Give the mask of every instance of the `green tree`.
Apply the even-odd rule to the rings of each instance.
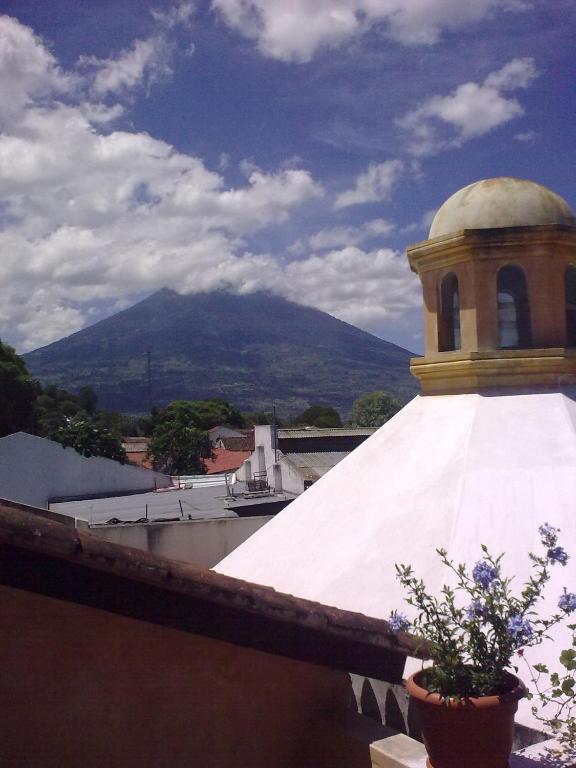
[[[18,431],[34,431],[36,404],[39,389],[39,385],[30,375],[23,360],[12,347],[0,341],[0,437],[8,435]]]
[[[133,436],[137,437],[146,436],[149,423],[150,417],[141,417],[108,410],[98,410],[92,418],[92,422],[99,427],[124,436]]]
[[[206,470],[203,463],[203,458],[212,458],[212,446],[207,430],[199,428],[199,420],[195,402],[185,401],[176,401],[171,404],[157,417],[148,451],[153,460],[156,467],[172,474],[204,474]]]
[[[79,419],[68,419],[66,423],[58,427],[49,437],[67,447],[71,447],[81,454],[87,457],[94,456],[99,456],[125,463],[127,459],[126,453],[123,447],[121,436],[106,429],[97,426],[89,420]]]
[[[336,409],[330,406],[317,405],[313,405],[292,420],[295,425],[305,425],[314,426],[320,428],[336,428],[342,426],[341,418]]]
[[[273,413],[255,412],[243,412],[242,415],[243,420],[246,427],[252,427],[258,425],[271,425],[273,422]],[[277,424],[280,425],[280,421],[277,417]]]
[[[383,391],[376,391],[371,393],[363,395],[354,401],[352,410],[351,421],[352,426],[361,427],[380,427],[402,408],[399,401],[391,395]]]
[[[240,412],[232,406],[226,401],[220,398],[212,398],[206,400],[184,401],[175,401],[178,402],[187,402],[190,406],[190,412],[194,414],[194,423],[199,429],[206,430],[216,426],[225,424],[234,427],[240,427],[244,426],[244,420]]]
[[[79,389],[77,397],[80,405],[91,417],[96,413],[98,397],[93,388],[89,386],[84,386]]]
[[[60,427],[65,428],[69,420],[82,417],[88,419],[88,414],[82,407],[78,396],[52,385],[48,385],[40,391],[37,402],[37,420],[36,431],[38,435],[51,438]]]

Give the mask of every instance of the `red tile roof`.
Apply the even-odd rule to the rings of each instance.
[[[213,448],[213,459],[205,459],[204,464],[208,474],[212,474],[236,471],[244,461],[250,457],[252,451],[231,451],[221,448]]]

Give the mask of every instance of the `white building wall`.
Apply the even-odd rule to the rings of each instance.
[[[300,470],[291,463],[288,456],[281,456],[280,461],[280,469],[282,477],[282,482],[283,490],[294,494],[299,495],[304,492],[304,477]]]
[[[274,470],[276,459],[276,454],[273,443],[273,428],[269,425],[255,426],[255,450],[249,459],[245,461],[237,472],[238,479],[245,481],[251,478],[255,472],[266,470],[268,481],[271,487],[284,491],[300,495],[304,490],[304,476],[282,453],[278,451],[278,463],[281,476],[280,484],[277,483],[278,475],[278,470]]]
[[[208,520],[109,526],[93,526],[89,528],[90,533],[111,542],[195,565],[204,568],[210,568],[226,556],[268,522],[273,516],[237,518],[225,518]],[[78,521],[79,527],[87,527],[82,521]]]
[[[47,508],[49,499],[63,497],[86,496],[152,490],[156,487],[169,487],[172,483],[168,476],[141,468],[121,464],[115,461],[100,457],[84,457],[71,448],[65,448],[59,443],[25,433],[20,432],[0,439],[0,497],[27,504]]]

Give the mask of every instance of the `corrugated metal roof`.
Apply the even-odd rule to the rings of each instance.
[[[292,453],[285,457],[294,465],[310,474],[320,477],[346,457],[351,452],[347,451],[339,452],[323,452],[301,453]]]
[[[311,427],[309,428],[286,428],[278,429],[278,438],[284,439],[287,438],[301,438],[328,437],[340,437],[369,436],[373,434],[377,428],[319,428]]]
[[[226,491],[225,484],[214,484],[189,489],[154,492],[125,496],[58,503],[51,504],[51,510],[63,514],[83,519],[92,524],[103,524],[114,518],[126,522],[134,522],[146,517],[146,512],[150,521],[179,518],[188,519],[208,519],[230,517],[236,517],[235,513],[225,507]],[[235,485],[236,492],[243,492],[245,485],[239,483]],[[203,476],[209,482],[211,477]]]

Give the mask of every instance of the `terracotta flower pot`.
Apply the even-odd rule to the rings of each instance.
[[[419,714],[424,744],[428,753],[427,765],[432,768],[506,768],[512,747],[514,728],[514,719],[519,699],[525,695],[526,690],[522,682],[513,675],[509,675],[510,689],[502,694],[446,702],[436,693],[431,693],[420,685],[424,669],[407,679],[406,687]]]

